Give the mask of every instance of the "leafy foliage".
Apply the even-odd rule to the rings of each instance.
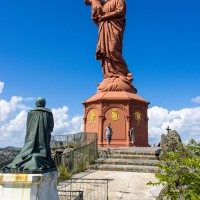
[[[74,174],[81,172],[84,172],[86,170],[88,163],[86,162],[82,159],[78,160],[77,161],[76,166],[74,172]]]
[[[79,148],[77,144],[73,143],[72,143],[68,145],[67,148],[78,149]]]
[[[69,173],[66,167],[59,166],[57,169],[59,170],[60,174],[59,180],[65,180],[71,177],[72,175],[73,174]]]
[[[149,182],[148,185],[152,185],[157,186],[162,184],[165,187],[161,194],[167,199],[172,200],[182,199],[187,200],[200,200],[200,186],[199,188],[200,180],[200,143],[198,143],[193,140],[191,140],[189,144],[185,147],[181,147],[174,152],[168,152],[161,156],[161,161],[158,165],[161,170],[155,175],[159,182],[155,183]]]

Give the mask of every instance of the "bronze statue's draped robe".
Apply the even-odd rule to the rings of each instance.
[[[51,156],[50,146],[51,134],[49,134],[53,131],[54,123],[52,112],[48,109],[43,107],[38,107],[34,109],[33,109],[28,113],[27,122],[27,127],[24,147],[23,147],[21,151],[17,156],[12,163],[8,165],[5,169],[24,171],[24,170],[31,171],[40,171],[47,170],[55,167],[52,159]]]

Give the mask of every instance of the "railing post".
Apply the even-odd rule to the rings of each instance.
[[[107,200],[108,200],[108,178],[107,180]]]

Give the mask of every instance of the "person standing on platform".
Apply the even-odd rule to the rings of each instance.
[[[129,136],[131,139],[130,145],[131,143],[133,147],[135,143],[135,129],[136,128],[132,127],[129,132]]]
[[[105,130],[105,132],[107,143],[107,148],[110,149],[110,143],[112,139],[112,134],[113,134],[111,126],[111,124],[109,123]]]

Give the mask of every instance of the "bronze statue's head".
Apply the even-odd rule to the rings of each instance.
[[[46,106],[46,102],[45,98],[41,97],[39,97],[36,101],[36,103],[35,103],[37,107],[45,107]]]

